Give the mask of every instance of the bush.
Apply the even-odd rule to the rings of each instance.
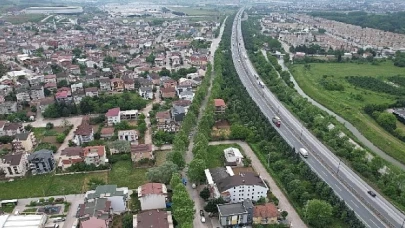
[[[63,143],[66,137],[66,135],[62,133],[61,133],[57,135],[56,140],[58,143]]]

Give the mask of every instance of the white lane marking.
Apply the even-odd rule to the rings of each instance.
[[[352,199],[351,201],[358,209],[359,207]]]
[[[342,190],[336,183],[335,186],[340,190],[338,191],[342,191]]]
[[[321,171],[325,176],[329,176],[325,173],[327,172],[324,172],[322,169]]]
[[[373,220],[370,220],[377,228],[378,226]]]

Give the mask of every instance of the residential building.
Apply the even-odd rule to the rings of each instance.
[[[155,117],[157,122],[157,126],[158,130],[161,130],[169,132],[176,132],[178,128],[178,126],[175,121],[173,121],[171,116],[171,112],[169,109],[168,111],[158,112],[157,112]]]
[[[224,149],[224,153],[226,164],[226,166],[243,166],[243,156],[239,149],[231,147],[229,148]]]
[[[124,86],[125,90],[126,90],[130,91],[135,90],[135,83],[134,79],[129,78],[125,78],[123,79],[124,81]]]
[[[89,146],[84,148],[83,147],[83,152],[84,162],[88,165],[93,164],[97,166],[101,165],[105,165],[108,161],[106,157],[106,153],[105,146]]]
[[[118,140],[122,140],[127,141],[134,143],[137,143],[138,138],[138,134],[137,134],[136,130],[119,130],[118,133]]]
[[[124,81],[122,79],[118,78],[114,78],[110,80],[112,90],[116,92],[120,92],[124,91],[125,86],[124,85]]]
[[[131,145],[131,158],[134,163],[138,162],[143,159],[150,159],[150,160],[154,159],[154,157],[152,149],[152,144],[141,144],[137,145]]]
[[[165,80],[164,79],[162,80],[161,78],[160,82],[164,89],[165,88],[176,88],[177,84],[177,81],[174,80],[170,78]]]
[[[5,155],[1,160],[0,158],[0,169],[4,170],[5,176],[6,178],[10,178],[26,176],[28,161],[27,163],[27,154],[22,152],[18,152],[20,153],[14,153]]]
[[[13,123],[6,121],[0,121],[0,136],[4,136],[5,135],[10,136],[14,136],[17,134],[24,133],[25,131],[21,123]]]
[[[80,228],[96,228],[94,227],[101,228],[109,228],[109,222],[105,222],[107,221],[100,218],[92,216],[87,219],[83,220],[80,220]],[[98,217],[98,214],[97,215]]]
[[[158,209],[162,209],[166,208],[167,190],[166,185],[161,183],[148,183],[138,187],[138,198],[141,204],[141,209],[142,211],[147,210]]]
[[[103,127],[100,132],[100,138],[105,139],[110,139],[112,136],[113,138],[114,132],[115,131],[113,127]]]
[[[180,85],[176,85],[176,92],[179,97],[181,93],[187,91],[192,91],[192,87],[191,84],[184,84]]]
[[[77,90],[73,93],[72,94],[74,102],[77,105],[79,105],[82,100],[85,96],[85,92],[84,89],[80,89],[82,90]]]
[[[104,78],[99,78],[100,88],[101,91],[111,91],[111,85],[110,78],[102,77]]]
[[[44,82],[47,83],[57,83],[56,76],[57,75],[45,75],[44,78]]]
[[[71,89],[67,87],[62,87],[58,89],[55,95],[55,100],[58,102],[62,102],[69,103],[73,102],[73,99]]]
[[[226,105],[223,99],[214,99],[215,111],[216,114],[221,114],[225,113]]]
[[[43,174],[48,173],[53,171],[55,167],[55,161],[53,156],[53,152],[51,150],[43,149],[30,154],[28,157],[29,166],[33,175],[39,174]]]
[[[139,111],[137,110],[128,110],[124,111],[120,111],[120,119],[123,120],[137,120],[139,116]]]
[[[80,220],[78,221],[82,222],[92,218],[96,218],[102,220],[105,225],[106,221],[106,220],[110,220],[112,216],[112,208],[111,204],[112,202],[106,198],[97,198],[90,200],[78,205],[76,216]]]
[[[82,122],[77,128],[74,133],[73,141],[78,145],[82,145],[83,143],[87,143],[93,141],[94,139],[94,133],[93,128],[89,123],[89,119],[87,118],[83,118]]]
[[[208,188],[210,189],[211,197],[216,198],[222,197],[226,202],[240,202],[246,199],[249,199],[253,201],[257,201],[262,197],[266,197],[269,189],[265,183],[259,175],[253,172],[241,172],[235,175],[231,167],[227,165],[225,168],[221,167],[212,169],[206,169],[205,172],[208,184]]]
[[[129,198],[129,191],[127,187],[123,187],[117,188],[117,185],[98,185],[95,190],[87,191],[85,195],[85,202],[91,202],[97,199],[101,198],[105,198],[111,201],[112,213],[116,214],[120,214],[126,211],[127,209],[127,201]]]
[[[107,113],[105,115],[107,121],[107,125],[109,126],[113,126],[113,125],[121,122],[120,115],[120,109],[119,107],[117,108],[109,109]]]
[[[20,88],[16,89],[16,96],[17,102],[30,102],[31,100],[29,90],[26,88]]]
[[[274,224],[278,223],[277,218],[278,220],[279,214],[278,210],[274,203],[267,203],[263,205],[258,205],[254,206],[253,219],[253,224]]]
[[[171,213],[171,211],[157,210],[149,210],[151,211],[146,211],[133,215],[133,228],[149,228],[153,227],[164,228],[174,228],[173,221]]]
[[[83,84],[84,83],[74,83],[76,84],[71,84],[71,92],[73,93],[79,90],[83,90],[84,89]]]
[[[179,99],[188,100],[192,101],[194,97],[194,93],[191,91],[184,91],[179,94]]]
[[[32,152],[33,149],[37,144],[35,136],[33,132],[24,132],[26,133],[22,133],[16,134],[14,140],[12,141],[13,151],[18,152]]]
[[[161,88],[160,91],[160,95],[162,99],[173,98],[177,97],[176,96],[176,91],[174,87],[169,87],[165,88]]]
[[[31,86],[30,95],[32,100],[39,100],[45,98],[44,91],[44,87],[41,85],[37,85],[39,86]]]
[[[183,121],[186,114],[185,108],[181,106],[174,106],[171,108],[171,112],[172,120],[177,122],[181,122]]]
[[[90,88],[85,88],[85,96],[94,97],[98,97],[99,95],[98,88],[96,87],[88,87]]]
[[[219,222],[222,227],[230,227],[228,228],[234,227],[238,227],[241,225],[251,225],[253,221],[253,209],[254,209],[252,201],[248,199],[245,200],[237,203],[222,204],[218,205],[217,204],[218,210]]]
[[[17,112],[17,102],[10,101],[6,101],[0,104],[0,114],[11,114]]]
[[[74,164],[79,163],[84,161],[83,156],[83,148],[79,146],[75,146],[77,147],[68,147],[63,150],[62,151],[60,156],[59,161],[58,167],[60,167],[64,170],[68,168]]]
[[[45,111],[48,106],[55,103],[55,101],[54,97],[48,97],[41,99],[39,102],[39,108],[42,113]]]
[[[149,100],[153,99],[154,95],[153,97],[153,89],[150,87],[140,87],[138,90],[139,95],[145,99],[149,99]]]

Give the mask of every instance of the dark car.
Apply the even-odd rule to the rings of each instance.
[[[376,197],[376,194],[372,191],[367,191],[367,193],[373,197]]]

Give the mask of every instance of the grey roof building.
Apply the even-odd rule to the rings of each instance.
[[[129,196],[128,188],[126,187],[117,188],[117,185],[103,185],[99,186],[96,186],[98,187],[94,190],[86,192],[85,197],[85,203],[92,202],[102,198],[106,199],[110,202],[110,206],[112,209],[112,213],[119,214],[125,212],[127,208],[127,206],[126,202]]]
[[[253,220],[253,214],[254,206],[251,200],[247,199],[243,201],[238,203],[233,203],[227,204],[217,205],[219,214],[219,221],[222,227],[234,227],[240,225],[247,225],[252,224]]]
[[[89,202],[85,202],[85,203],[79,205],[76,215],[77,218],[84,219],[91,217],[96,217],[100,219],[106,220],[110,218],[111,216],[112,210],[111,201],[110,201],[106,198],[98,198],[100,199],[95,199]]]
[[[30,154],[28,157],[29,166],[31,170],[32,174],[43,174],[48,173],[53,171],[55,167],[55,161],[53,156],[53,152],[51,150],[43,149]]]
[[[173,106],[171,109],[171,115],[174,121],[179,122],[183,121],[184,118],[186,114],[185,108],[181,106]]]

